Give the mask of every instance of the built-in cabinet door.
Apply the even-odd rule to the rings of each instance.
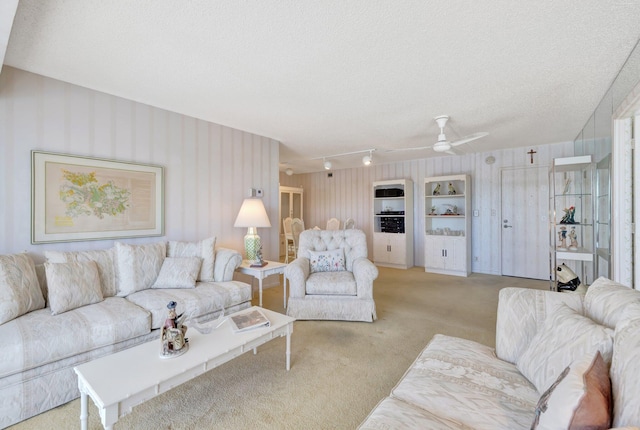
[[[389,244],[385,234],[375,233],[374,232],[373,250],[373,256],[375,262],[389,263]]]
[[[389,252],[389,263],[394,264],[402,265],[406,264],[406,234],[388,234]]]
[[[438,236],[427,236],[425,243],[425,267],[434,269],[443,270],[445,266],[442,237]]]
[[[466,271],[466,239],[461,237],[451,237],[444,240],[446,244],[445,248],[446,252],[445,269],[463,272]]]

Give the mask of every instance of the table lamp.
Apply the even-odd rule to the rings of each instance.
[[[248,231],[244,238],[245,251],[247,259],[253,261],[257,260],[257,255],[261,248],[261,241],[257,231],[257,227],[272,227],[262,200],[258,198],[246,198],[243,202],[235,222],[234,227],[247,227]]]

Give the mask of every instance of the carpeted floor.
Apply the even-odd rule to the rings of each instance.
[[[511,286],[541,289],[547,289],[549,284],[544,281],[475,274],[467,278],[428,274],[420,267],[407,270],[380,268],[380,275],[373,286],[379,319],[373,323],[326,321],[295,321],[292,339],[291,371],[285,371],[285,339],[280,338],[260,347],[257,355],[246,354],[133,409],[131,413],[116,423],[116,429],[355,429],[383,397],[387,396],[405,371],[434,334],[439,333],[471,339],[491,346],[495,345],[495,327],[498,290]],[[13,426],[11,430],[54,429],[79,428],[80,401],[76,400]],[[264,307],[284,313],[281,287],[264,290]],[[89,399],[89,429],[102,429],[96,407]],[[253,300],[257,304],[257,291]]]

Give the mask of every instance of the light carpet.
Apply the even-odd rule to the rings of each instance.
[[[285,370],[285,338],[279,338],[260,347],[257,354],[247,353],[136,408],[116,423],[116,429],[355,429],[381,399],[387,396],[407,369],[434,334],[439,333],[471,339],[495,347],[495,328],[498,293],[501,288],[513,286],[548,290],[548,282],[535,280],[475,274],[467,278],[429,274],[417,267],[408,270],[380,268],[380,275],[374,284],[374,297],[377,307],[378,320],[372,323],[329,321],[295,321],[292,339],[291,371]],[[13,426],[11,430],[54,429],[79,428],[80,401],[76,400]],[[264,290],[263,305],[269,309],[284,313],[282,286]],[[89,429],[101,429],[98,411],[89,399]]]

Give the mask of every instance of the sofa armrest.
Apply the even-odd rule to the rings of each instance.
[[[303,257],[299,257],[285,267],[284,275],[289,282],[290,293],[290,297],[302,298],[305,297],[305,285],[310,273],[310,264],[308,259]]]
[[[216,251],[214,265],[214,281],[219,282],[232,281],[235,270],[242,264],[242,256],[238,251],[225,248],[216,248]]]
[[[359,298],[373,299],[373,281],[377,278],[379,273],[377,268],[371,261],[366,258],[359,258],[354,261],[352,267],[353,274],[357,285],[357,294]]]
[[[583,307],[584,295],[579,293],[568,293],[510,287],[502,289],[499,293],[496,330],[496,355],[501,359],[515,364],[537,332],[543,325],[547,316],[553,313],[555,307],[563,303],[583,314]]]

